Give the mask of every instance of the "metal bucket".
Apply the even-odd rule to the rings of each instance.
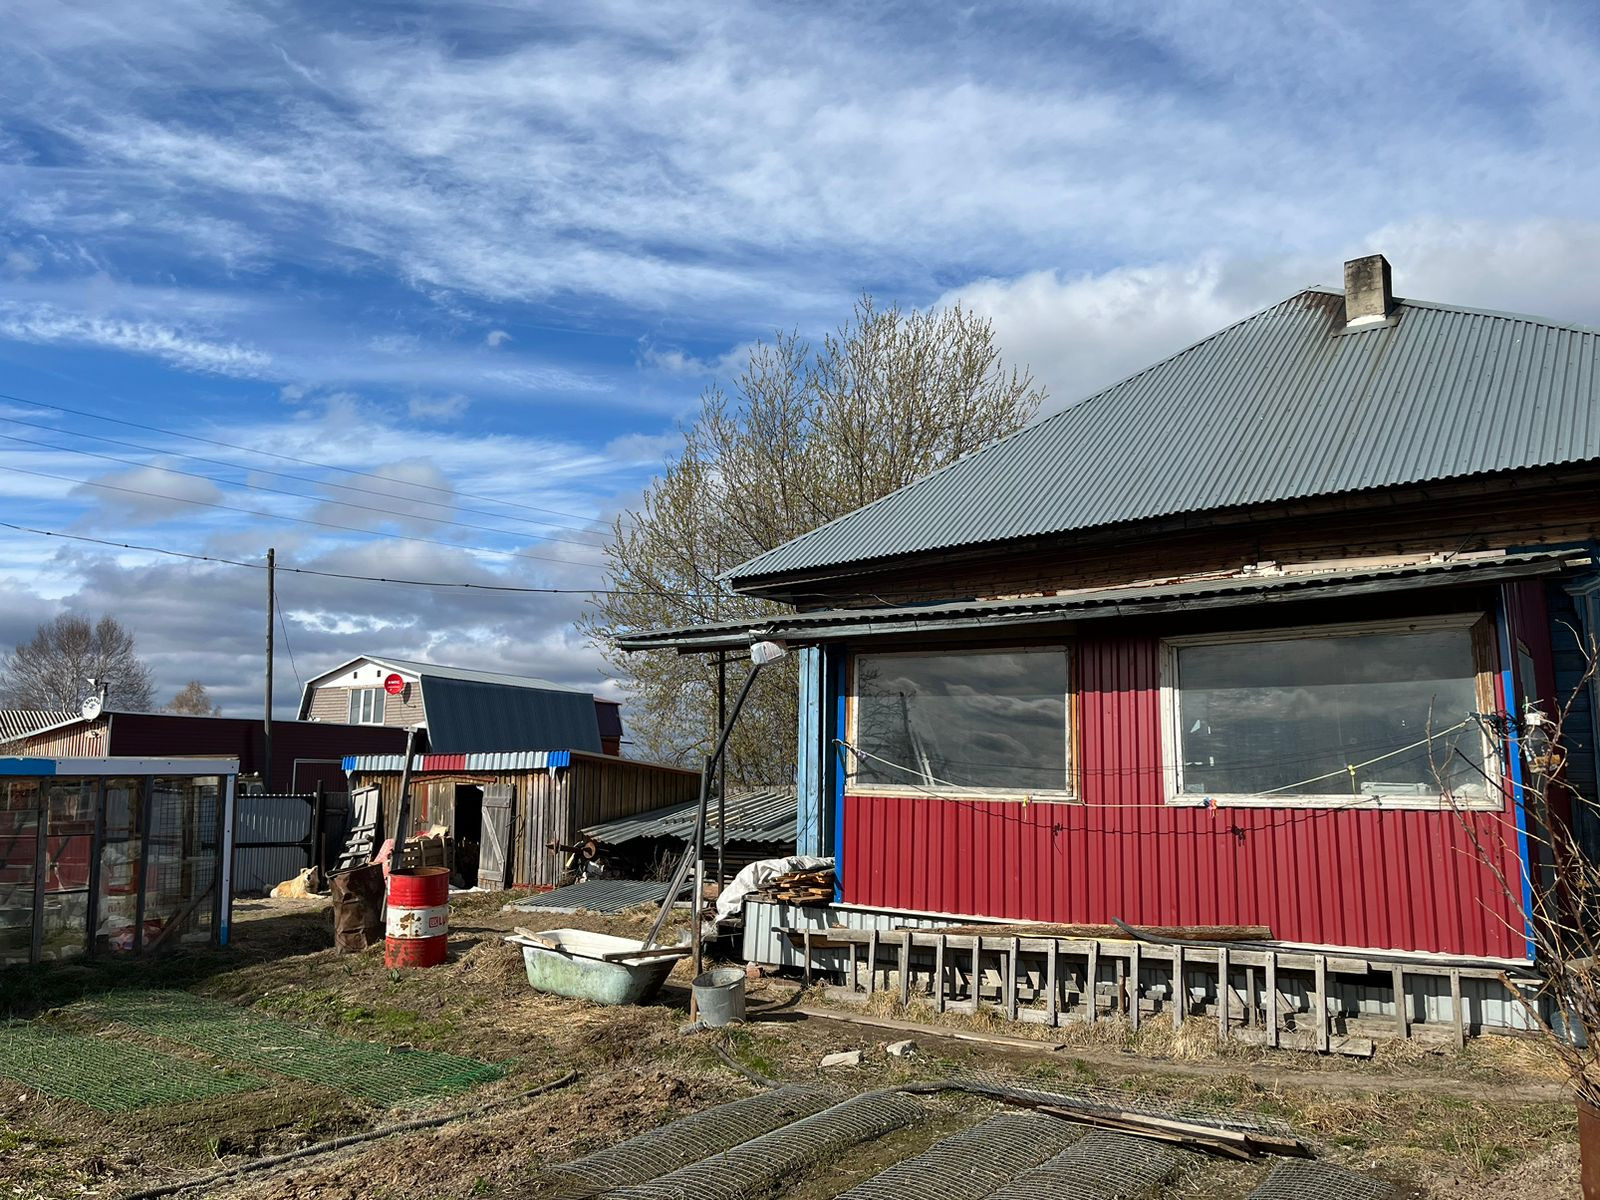
[[[745,1016],[744,969],[736,967],[720,967],[705,972],[693,980],[692,991],[699,1021],[707,1027],[722,1027],[734,1021],[743,1021]]]

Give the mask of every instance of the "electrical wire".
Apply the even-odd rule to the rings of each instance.
[[[0,439],[24,445],[88,457],[141,469],[153,470],[231,487],[240,487],[299,500],[315,499],[304,493],[242,481],[221,479],[209,474],[186,471],[154,463],[137,461],[89,450],[57,445],[0,432]],[[575,541],[547,534],[503,529],[416,513],[417,518],[432,523],[511,537],[526,538],[577,546],[588,549],[602,549],[601,543]],[[385,508],[339,499],[328,499],[329,503],[380,514],[392,518],[398,515],[393,508]],[[443,507],[438,502],[420,501],[389,494],[388,499],[408,504],[420,503]],[[183,499],[175,496],[163,496],[170,499]]]
[[[564,595],[641,595],[672,599],[725,600],[721,595],[646,589],[561,588],[490,584],[374,576],[287,566],[280,561],[275,568],[280,572],[343,580],[423,587],[523,594]],[[0,521],[0,528],[121,549],[145,552],[195,561],[200,561],[264,571],[268,567],[262,562],[253,562],[141,544],[124,542]]]
[[[453,490],[370,472],[366,472],[262,449],[194,435],[93,412],[26,398],[7,393],[0,393],[0,399],[169,436],[325,470],[491,503],[583,521],[590,520],[587,516],[528,504]]]
[[[303,684],[298,672],[280,599],[274,591],[273,601],[284,643],[291,664],[291,668],[299,688],[303,689]]]
[[[485,510],[470,508],[451,502],[406,497],[396,497],[395,493],[275,470],[254,464],[243,464],[188,454],[169,449],[56,426],[8,415],[0,417],[12,424],[77,438],[83,438],[107,444],[253,474],[261,474],[327,488],[331,488],[380,497],[391,501],[400,498],[408,502],[525,524],[533,528],[545,527],[576,533],[600,532],[574,526],[561,525],[543,518],[521,518]],[[93,452],[71,447],[51,446],[66,453],[94,454]]]
[[[205,501],[54,474],[16,466],[7,466],[9,471],[110,491],[254,516],[269,520],[285,521],[368,536],[390,538],[440,546],[471,553],[511,557],[592,569],[604,569],[603,563],[585,563],[570,559],[469,545],[402,533],[391,533],[245,508],[212,501]]]

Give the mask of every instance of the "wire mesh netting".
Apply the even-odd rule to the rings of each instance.
[[[1011,1181],[1015,1176],[1050,1159],[1085,1136],[1084,1127],[1041,1114],[1010,1112],[996,1115],[974,1127],[940,1141],[921,1154],[898,1163],[874,1177],[841,1194],[838,1200],[896,1200],[916,1196],[937,1196],[944,1200],[980,1200]]]
[[[848,1148],[921,1121],[928,1111],[918,1101],[902,1093],[868,1092],[657,1178],[604,1193],[619,1200],[740,1200],[769,1191],[778,1181],[794,1176]]]
[[[1080,1200],[1129,1200],[1146,1195],[1175,1173],[1181,1161],[1179,1152],[1167,1146],[1141,1138],[1095,1130],[1040,1166],[1024,1172],[1007,1185],[992,1193],[989,1200],[1053,1200],[1068,1195]]]
[[[829,1107],[839,1101],[838,1094],[808,1086],[787,1086],[696,1113],[554,1169],[552,1185],[540,1194],[551,1200],[582,1200],[620,1186],[645,1182],[748,1141]]]
[[[1357,1175],[1333,1165],[1314,1161],[1285,1160],[1277,1163],[1264,1181],[1250,1195],[1251,1200],[1386,1200],[1393,1195],[1392,1188],[1380,1181]]]
[[[117,1023],[158,1038],[194,1048],[216,1057],[327,1087],[383,1105],[455,1094],[504,1075],[500,1067],[462,1056],[363,1042],[291,1024],[232,1005],[178,991],[113,991],[74,1007],[92,1019]]]
[[[266,1080],[233,1067],[194,1061],[119,1040],[18,1023],[0,1026],[0,1075],[50,1096],[79,1101],[101,1111],[112,1112],[186,1103],[220,1095],[251,1091],[266,1086]]]

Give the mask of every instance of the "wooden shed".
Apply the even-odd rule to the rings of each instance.
[[[454,839],[456,881],[490,887],[555,885],[562,881],[563,855],[549,849],[549,843],[572,844],[585,827],[690,801],[698,797],[698,771],[580,751],[549,750],[415,756],[413,762],[409,834],[443,825]],[[381,800],[382,825],[390,837],[397,815],[403,755],[346,757],[344,764],[353,800],[361,789],[376,789]]]

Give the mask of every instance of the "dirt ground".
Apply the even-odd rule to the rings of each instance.
[[[750,1023],[725,1032],[686,1032],[688,966],[680,965],[655,1005],[609,1009],[532,992],[518,950],[499,939],[513,927],[577,927],[642,937],[654,913],[610,917],[501,912],[514,893],[468,894],[452,898],[451,960],[434,970],[388,971],[379,950],[336,957],[325,901],[239,901],[234,947],[140,963],[48,967],[0,973],[0,1016],[28,1020],[119,987],[181,988],[361,1040],[466,1055],[503,1066],[505,1077],[450,1099],[382,1109],[331,1088],[291,1083],[187,1105],[107,1114],[0,1080],[0,1197],[124,1196],[395,1123],[471,1110],[469,1117],[209,1184],[187,1195],[353,1200],[387,1196],[520,1197],[530,1194],[542,1169],[758,1087],[721,1057],[728,1054],[753,1074],[783,1081],[826,1080],[846,1090],[974,1073],[1039,1087],[1096,1088],[1183,1104],[1233,1108],[1285,1120],[1326,1159],[1390,1180],[1401,1197],[1551,1198],[1578,1195],[1574,1116],[1553,1063],[1533,1043],[1503,1038],[1482,1038],[1458,1053],[1389,1045],[1370,1062],[1217,1044],[1208,1023],[1192,1022],[1179,1034],[1157,1021],[1135,1036],[1113,1023],[1051,1031],[946,1016],[941,1027],[1039,1036],[1038,1049],[1001,1047],[799,1013],[801,1008],[874,1019],[935,1021],[916,1006],[904,1013],[881,997],[867,1008],[836,1009],[787,980],[765,979],[749,984]],[[798,1183],[787,1196],[823,1200],[974,1118],[972,1098],[950,1098],[926,1124],[885,1139]],[[1245,1195],[1265,1173],[1266,1165],[1208,1162],[1167,1194],[1195,1198]],[[862,1049],[861,1067],[820,1069],[824,1053]],[[918,1048],[910,1058],[890,1058],[885,1047],[910,1036]],[[575,1072],[577,1080],[537,1095],[523,1094]]]

